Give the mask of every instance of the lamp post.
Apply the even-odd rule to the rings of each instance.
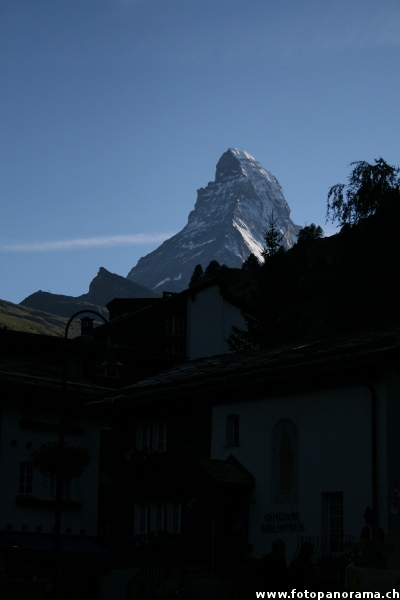
[[[60,553],[61,531],[62,500],[63,494],[63,485],[62,466],[60,463],[57,469],[56,480],[55,513],[53,547],[53,563],[52,586],[52,596],[54,600],[58,600],[59,596],[59,573]],[[64,444],[66,424],[66,400],[67,378],[67,354],[68,332],[72,321],[79,315],[85,313],[93,314],[102,319],[104,323],[108,324],[108,322],[102,314],[93,310],[80,310],[73,314],[68,321],[65,328],[64,337],[63,366],[62,364],[62,384],[60,406],[59,429],[58,443],[60,448]]]

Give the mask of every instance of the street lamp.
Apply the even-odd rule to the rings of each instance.
[[[53,555],[52,593],[54,600],[58,600],[59,588],[59,573],[61,530],[62,499],[63,493],[63,480],[61,466],[59,463],[56,475],[55,517],[54,524]],[[78,311],[71,316],[66,325],[64,335],[64,344],[62,374],[62,385],[60,406],[59,431],[58,443],[60,448],[64,444],[66,424],[66,399],[67,377],[67,354],[68,332],[72,321],[79,315],[85,313],[93,314],[100,318],[104,323],[108,324],[108,322],[102,314],[96,311],[87,309]]]

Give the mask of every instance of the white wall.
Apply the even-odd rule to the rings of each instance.
[[[378,451],[380,460],[380,466],[378,474],[381,493],[379,499],[380,524],[387,533],[386,542],[394,545],[395,551],[387,555],[389,567],[399,568],[400,562],[400,515],[392,512],[391,501],[396,483],[400,483],[400,437],[399,433],[400,423],[400,370],[391,368],[386,372],[384,381],[376,386],[379,400],[377,414],[377,421],[379,437]]]
[[[232,324],[245,329],[245,323],[240,310],[226,301],[221,293],[218,285],[213,286],[199,291],[197,291],[194,300],[189,294],[187,302],[188,357],[192,359],[226,353],[229,351],[226,340],[230,334]]]
[[[364,385],[359,387],[322,390],[290,396],[265,398],[215,406],[213,410],[212,458],[225,459],[232,453],[256,478],[256,486],[251,498],[249,526],[249,541],[253,544],[255,556],[259,556],[269,551],[273,539],[284,538],[287,545],[287,557],[291,559],[300,535],[324,535],[321,494],[339,491],[343,492],[344,514],[344,533],[358,536],[363,524],[363,515],[366,505],[371,505],[371,451],[370,392]],[[298,434],[298,500],[288,495],[286,500],[274,500],[271,477],[271,436],[275,424],[282,419],[290,419],[296,425]],[[264,513],[298,511],[305,531],[288,533],[261,533],[261,525],[264,521]],[[224,447],[226,417],[230,414],[238,414],[240,418],[240,446]]]

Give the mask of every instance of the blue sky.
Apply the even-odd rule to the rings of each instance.
[[[125,277],[138,260],[185,225],[199,189],[214,179],[217,160],[231,146],[249,152],[280,181],[295,224],[315,223],[332,233],[335,229],[325,225],[327,191],[333,183],[346,182],[351,161],[383,158],[392,165],[400,165],[400,3],[393,0],[197,0],[1,0],[0,5],[0,176],[1,219],[0,224],[0,298],[17,303],[37,289],[75,296],[85,293],[100,266]]]

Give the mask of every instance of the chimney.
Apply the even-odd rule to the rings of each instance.
[[[93,319],[89,317],[85,317],[79,320],[81,320],[81,336],[83,336],[93,338],[93,325],[94,319]]]

